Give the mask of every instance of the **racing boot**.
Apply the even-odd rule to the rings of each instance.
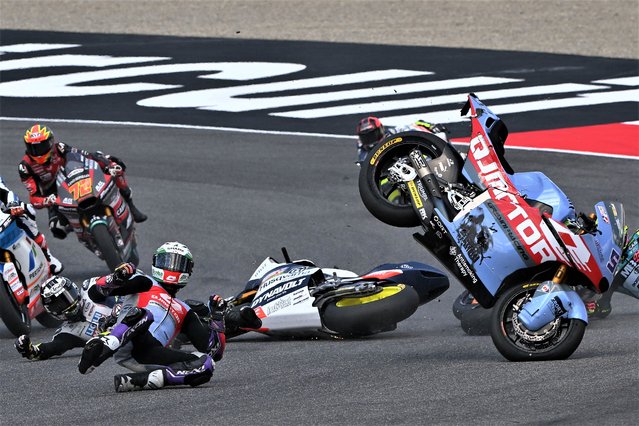
[[[203,355],[196,359],[172,364],[166,367],[157,369],[150,372],[144,372],[123,374],[114,376],[114,384],[116,392],[126,392],[130,391],[159,389],[168,386],[173,386],[188,385],[194,387],[208,382],[212,376],[215,364],[209,355]]]
[[[131,189],[127,187],[126,189],[120,189],[121,194],[127,203],[129,207],[134,220],[137,224],[143,222],[147,220],[147,216],[139,210],[137,208],[132,201],[132,193]]]
[[[78,369],[81,374],[88,374],[110,357],[122,346],[129,342],[133,337],[147,331],[153,320],[153,316],[150,311],[136,307],[129,310],[126,315],[119,324],[116,324],[108,335],[91,338],[85,345],[78,365]]]
[[[39,233],[34,240],[41,248],[45,257],[49,263],[50,272],[55,275],[57,275],[63,271],[64,267],[62,263],[55,257],[49,251],[47,242],[45,236],[41,233]]]
[[[107,359],[112,356],[121,345],[119,340],[115,336],[109,335],[107,336],[95,337],[89,340],[85,345],[78,365],[78,369],[81,374],[90,374],[95,368],[101,364]]]

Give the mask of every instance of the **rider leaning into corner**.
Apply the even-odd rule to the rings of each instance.
[[[35,220],[36,216],[34,207],[30,204],[22,202],[17,195],[6,186],[2,177],[0,175],[0,209],[7,212],[16,219],[16,223],[35,243],[39,245],[50,264],[50,270],[52,274],[58,274],[63,270],[63,266],[61,262],[50,253],[45,236],[39,230]]]
[[[30,195],[30,201],[36,209],[47,207],[49,215],[49,227],[55,238],[64,239],[69,231],[68,223],[62,214],[58,213],[56,202],[57,189],[56,182],[56,175],[59,169],[66,164],[65,154],[69,152],[77,152],[96,161],[106,174],[108,173],[115,178],[116,184],[122,196],[130,207],[134,221],[139,223],[146,220],[147,216],[136,208],[132,202],[131,191],[126,180],[125,173],[126,167],[123,161],[115,157],[98,151],[94,153],[72,147],[61,142],[56,142],[52,131],[43,125],[35,124],[25,131],[23,139],[26,148],[26,152],[18,166],[20,178],[26,187]]]
[[[234,330],[240,327],[259,328],[262,323],[250,307],[230,308],[219,295],[209,297],[207,318],[203,323],[199,315],[186,303],[176,297],[178,291],[188,283],[194,264],[192,254],[186,246],[177,242],[168,242],[157,249],[153,257],[151,277],[136,269],[133,264],[121,264],[112,274],[96,279],[96,285],[89,288],[89,298],[100,301],[112,296],[126,296],[117,322],[109,333],[89,340],[85,346],[78,367],[82,374],[88,373],[114,354],[117,362],[134,372],[114,376],[115,390],[119,392],[147,389],[157,389],[167,386],[184,385],[197,386],[209,381],[214,370],[215,362],[221,360],[225,347],[227,329]],[[181,331],[198,351],[191,353],[167,347]]]

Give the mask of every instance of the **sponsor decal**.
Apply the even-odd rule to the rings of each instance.
[[[554,299],[553,297],[549,303],[549,307],[553,313],[555,317],[556,318],[566,313],[567,312],[558,296],[554,297]]]
[[[541,218],[536,218],[537,223],[530,218],[527,211],[528,207],[521,206],[516,190],[511,189],[510,182],[493,152],[481,133],[470,140],[470,150],[473,154],[472,158],[479,176],[489,190],[492,198],[496,201],[499,210],[502,211],[509,223],[509,227],[515,230],[519,239],[525,243],[538,264],[558,259],[555,252],[548,241],[553,241],[554,237],[548,240],[540,230]]]
[[[606,223],[610,223],[610,221],[607,213],[604,207],[600,205],[598,205],[596,206],[602,218]]]
[[[306,279],[302,278],[294,281],[287,282],[278,287],[273,288],[270,291],[264,292],[254,299],[252,306],[256,306],[261,304],[275,297],[281,293],[290,291],[304,284],[305,280]]]
[[[375,165],[377,162],[378,157],[382,154],[381,153],[391,146],[403,141],[401,140],[403,140],[400,136],[399,138],[395,138],[383,144],[375,153],[371,159],[370,162],[371,165]]]
[[[610,257],[606,265],[606,267],[610,273],[614,273],[615,270],[618,264],[621,257],[619,253],[615,250],[613,248],[611,251]]]
[[[44,266],[45,265],[41,263],[35,270],[29,273],[29,279],[32,279],[36,277],[42,270]]]
[[[542,292],[545,293],[549,293],[550,291],[550,286],[548,284],[544,284],[538,289]]]
[[[457,239],[467,252],[468,256],[473,264],[479,260],[481,264],[485,258],[491,258],[485,254],[492,248],[493,241],[492,234],[497,232],[494,222],[491,226],[484,225],[485,216],[482,208],[477,208],[474,214],[468,214],[460,225],[457,232]]]
[[[85,335],[93,337],[96,333],[97,335],[97,324],[91,323],[90,322],[86,329],[85,334]]]
[[[454,258],[454,263],[458,268],[463,277],[469,277],[472,283],[474,284],[478,282],[478,279],[474,271],[471,266],[469,266],[462,254],[457,254]]]
[[[410,195],[413,200],[413,202],[418,209],[424,208],[424,204],[422,204],[422,200],[417,192],[417,187],[415,186],[415,182],[411,181],[409,182],[408,183],[408,188],[410,192]]]
[[[264,306],[267,316],[272,314],[287,307],[292,305],[292,298],[287,296],[288,297],[282,297]]]
[[[281,269],[268,276],[268,278],[265,278],[260,286],[256,295],[258,296],[272,288],[279,283],[283,281],[290,280],[299,277],[310,275],[316,271],[316,268],[294,267],[287,269]]]
[[[194,369],[188,370],[178,370],[174,373],[177,375],[181,375],[183,376],[197,373],[204,372],[206,368],[206,365],[203,365],[199,367]]]
[[[530,257],[511,227],[499,210],[493,202],[488,202],[484,204],[490,211],[502,230],[506,235],[509,239],[522,260],[526,261],[530,260]]]

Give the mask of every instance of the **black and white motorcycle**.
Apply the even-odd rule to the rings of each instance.
[[[282,337],[322,335],[340,337],[366,336],[381,332],[394,330],[399,322],[411,316],[419,306],[436,298],[449,288],[449,281],[446,275],[434,267],[419,262],[391,263],[380,265],[361,275],[348,270],[319,267],[309,260],[299,260],[291,261],[285,249],[282,249],[286,262],[281,263],[271,257],[266,258],[253,273],[242,292],[229,300],[230,305],[252,307],[262,322],[262,327],[254,330],[242,329],[234,334],[251,331]]]

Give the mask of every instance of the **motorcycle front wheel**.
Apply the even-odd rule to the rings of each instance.
[[[399,161],[410,165],[409,155],[415,148],[419,149],[426,161],[441,156],[447,145],[445,141],[432,134],[424,132],[409,132],[392,135],[373,148],[364,162],[362,162],[359,177],[359,190],[362,201],[371,214],[379,220],[389,225],[397,227],[412,227],[419,226],[420,220],[412,207],[410,195],[402,183],[395,183],[389,179],[390,173],[389,169]],[[400,138],[400,142],[392,143]]]
[[[415,312],[419,305],[419,297],[417,293],[412,287],[401,284],[384,286],[380,292],[368,296],[356,297],[346,297],[327,304],[322,313],[323,324],[330,330],[344,336],[364,336],[395,329],[398,322],[405,320]]]
[[[500,353],[507,359],[511,361],[529,361],[560,360],[568,358],[579,346],[584,336],[586,323],[577,319],[567,319],[559,317],[538,330],[529,330],[518,320],[518,314],[525,303],[530,300],[540,283],[527,283],[517,285],[511,288],[499,297],[493,309],[490,332],[493,342]]]
[[[116,267],[123,262],[121,255],[106,225],[101,223],[93,226],[91,233],[108,267],[112,272]]]
[[[15,299],[13,293],[6,282],[0,276],[0,316],[8,330],[15,336],[17,337],[24,334],[29,334],[31,329],[31,320],[29,316],[27,304],[18,305]]]

